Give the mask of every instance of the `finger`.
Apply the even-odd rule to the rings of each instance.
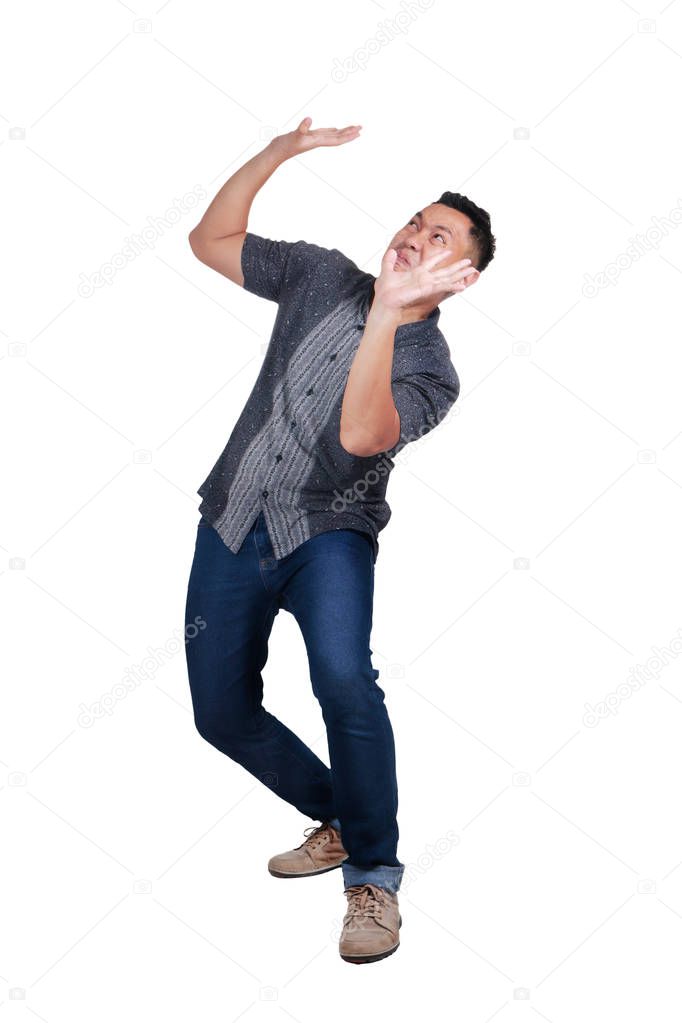
[[[466,280],[458,280],[460,281],[455,281],[446,286],[446,290],[453,292],[457,292],[464,291],[469,286],[469,282]]]
[[[426,260],[422,265],[428,269],[438,264],[444,258],[452,254],[448,251],[442,253],[438,253],[434,256]],[[463,268],[464,267],[470,265],[470,259],[462,259],[450,265],[446,268],[440,268],[444,270],[447,269],[448,272]]]
[[[436,253],[434,256],[430,257],[420,265],[426,269],[430,269],[446,258],[453,254],[448,250]]]
[[[346,137],[352,133],[359,131],[359,126],[350,126],[341,130],[333,128],[320,129],[309,134],[322,136],[330,138]]]
[[[323,139],[317,139],[316,144],[324,146],[333,146],[340,145],[359,138],[359,133],[348,132],[335,136],[330,136]]]
[[[469,282],[465,280],[456,281],[442,282],[434,285],[434,292],[437,293],[442,291],[451,292],[464,290],[468,287]]]
[[[449,266],[446,271],[442,271],[439,273],[435,273],[431,276],[436,283],[447,283],[450,281],[459,281],[474,273],[477,273],[476,268],[472,267],[466,267],[460,270],[453,271]]]
[[[466,281],[452,281],[448,283],[446,282],[434,287],[436,293],[442,292],[453,293],[464,291],[468,286]]]
[[[328,146],[338,146],[343,145],[356,140],[360,136],[353,136],[349,135],[349,136],[324,143],[323,145]]]
[[[381,272],[393,271],[397,255],[397,251],[393,248],[389,248],[382,259],[381,268]]]

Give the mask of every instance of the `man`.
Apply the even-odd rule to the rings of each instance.
[[[340,145],[359,137],[360,126],[311,130],[308,117],[295,130],[277,137],[238,170],[220,190],[188,238],[196,258],[252,293],[278,304],[278,312],[260,374],[222,454],[199,489],[201,513],[187,595],[186,620],[206,623],[185,646],[195,723],[204,738],[305,815],[318,822],[300,846],[270,858],[268,869],[275,878],[310,877],[341,866],[347,903],[339,951],[344,961],[359,963],[378,961],[398,949],[400,920],[397,896],[405,866],[397,859],[397,791],[394,737],[369,647],[378,534],[392,514],[384,496],[395,452],[437,426],[459,395],[459,381],[438,323],[440,301],[473,285],[495,254],[489,215],[463,196],[448,193],[413,216],[396,234],[382,260],[379,279],[362,271],[339,250],[302,242],[271,241],[246,230],[254,195],[282,162],[315,147]],[[264,668],[272,625],[280,607],[294,615],[305,640],[312,686],[326,724],[331,769],[262,705]]]

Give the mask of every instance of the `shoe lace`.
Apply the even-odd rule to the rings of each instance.
[[[380,888],[370,883],[365,883],[360,885],[352,886],[344,890],[348,900],[347,921],[358,916],[381,919],[382,913],[385,903],[385,896]]]
[[[302,848],[306,846],[309,848],[314,848],[324,843],[327,839],[328,824],[324,823],[318,826],[313,826],[304,830],[304,835],[308,835],[306,839],[298,848]]]

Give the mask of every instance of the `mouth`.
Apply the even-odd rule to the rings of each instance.
[[[404,255],[399,251],[397,255],[397,260],[400,264],[408,267],[412,267],[410,263]]]

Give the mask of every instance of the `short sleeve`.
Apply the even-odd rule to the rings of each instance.
[[[260,297],[278,303],[285,288],[291,287],[305,275],[311,261],[310,246],[304,241],[293,242],[268,239],[247,231],[244,238],[241,254],[241,267],[244,280],[244,289]]]
[[[390,450],[395,453],[409,443],[419,439],[438,426],[458,398],[460,387],[459,379],[455,369],[450,360],[442,357],[413,372],[408,372],[394,378],[391,383],[393,398],[400,420],[400,435],[398,443]]]

